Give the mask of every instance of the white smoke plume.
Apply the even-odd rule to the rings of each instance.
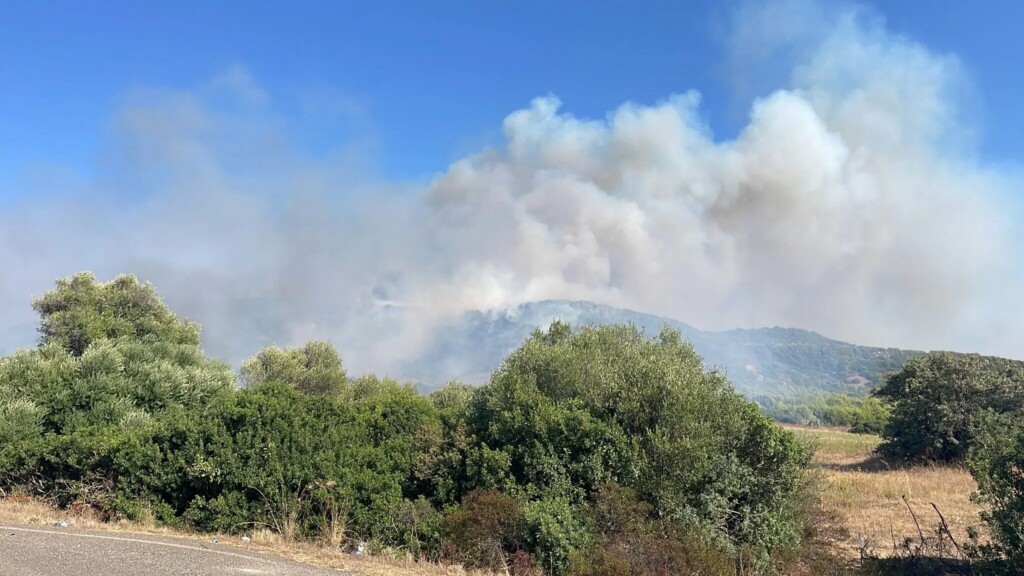
[[[708,329],[773,325],[801,327],[858,343],[928,349],[939,347],[1024,357],[1024,316],[1013,302],[1022,287],[1020,239],[1011,224],[1021,213],[1010,192],[1022,182],[1014,172],[978,161],[960,100],[970,83],[957,61],[887,32],[877,18],[856,9],[832,11],[807,2],[782,2],[738,10],[730,43],[735,73],[762,65],[765,53],[792,63],[788,87],[755,100],[748,122],[736,139],[716,139],[702,119],[699,94],[690,91],[651,105],[627,103],[600,120],[579,119],[561,111],[557,97],[544,96],[505,118],[505,144],[457,161],[424,185],[380,181],[366,168],[359,142],[330,155],[309,155],[288,138],[287,121],[273,113],[273,98],[238,69],[192,91],[152,91],[129,94],[112,125],[110,141],[94,177],[38,186],[27,199],[0,212],[0,350],[32,344],[34,319],[27,300],[49,288],[56,277],[89,268],[103,278],[127,271],[153,282],[172,307],[203,325],[206,351],[236,363],[269,343],[287,345],[318,337],[335,341],[352,371],[387,371],[417,351],[437,326],[463,312],[552,298],[585,299],[668,316]]]

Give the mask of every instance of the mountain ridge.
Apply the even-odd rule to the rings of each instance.
[[[429,390],[455,379],[474,384],[484,383],[509,352],[515,350],[536,329],[546,329],[556,318],[576,327],[589,324],[632,323],[649,335],[656,335],[664,325],[674,328],[690,341],[707,366],[722,368],[738,390],[748,395],[786,396],[811,392],[832,392],[867,393],[886,373],[899,369],[907,359],[924,353],[920,351],[856,345],[833,339],[812,331],[787,327],[739,328],[721,331],[702,330],[679,320],[581,300],[544,300],[484,311],[471,311],[437,330],[436,336],[418,357],[402,366],[401,376]]]

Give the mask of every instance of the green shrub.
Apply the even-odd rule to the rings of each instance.
[[[859,422],[850,427],[849,432],[857,434],[880,436],[884,433],[887,422],[873,422],[869,421],[867,422]]]
[[[1018,570],[1024,571],[1024,424],[1017,418],[1008,415],[989,412],[978,416],[972,424],[974,438],[967,462],[970,470],[978,484],[977,498],[988,507],[982,514],[984,521],[989,525],[993,539]]]
[[[416,473],[416,492],[429,498],[434,505],[440,509],[458,504],[460,497],[473,489],[497,488],[501,483],[500,478],[504,477],[503,466],[506,462],[499,457],[497,465],[490,463],[482,452],[483,448],[474,445],[474,439],[468,424],[469,409],[476,389],[459,383],[451,383],[432,393],[429,398],[437,414],[439,425],[423,428],[419,437],[421,450],[417,454]]]
[[[732,541],[765,550],[796,544],[800,531],[787,503],[797,485],[810,454],[790,433],[773,425],[755,406],[738,396],[719,372],[705,372],[700,358],[674,332],[666,331],[658,339],[648,340],[633,326],[606,326],[574,332],[556,322],[547,333],[537,332],[496,371],[490,384],[475,395],[469,419],[475,435],[486,449],[507,455],[511,480],[528,501],[556,493],[578,506],[601,485],[616,483],[633,488],[659,517],[720,535],[716,540],[727,548]]]
[[[571,557],[578,550],[588,548],[592,538],[592,534],[582,515],[580,508],[563,496],[550,495],[530,502],[524,507],[528,546],[538,563],[549,574],[563,574],[568,569]]]
[[[308,396],[284,384],[270,383],[239,391],[216,405],[203,419],[197,434],[186,449],[193,464],[188,471],[200,495],[188,517],[214,523],[198,527],[232,531],[246,530],[255,525],[270,527],[288,537],[338,542],[350,536],[377,540],[387,545],[406,546],[416,551],[425,546],[415,528],[410,532],[409,519],[425,530],[427,540],[436,540],[435,530],[421,506],[405,499],[416,499],[413,490],[420,428],[436,424],[430,402],[401,387],[381,382],[374,393],[358,398]]]
[[[7,437],[0,450],[0,488],[9,487],[33,479],[33,486],[60,503],[83,502],[112,515],[132,515],[146,506],[157,506],[151,487],[173,482],[174,469],[168,465],[174,446],[164,447],[164,438],[173,432],[173,420],[186,413],[200,412],[215,399],[231,391],[235,377],[225,365],[207,360],[196,345],[161,341],[150,335],[136,341],[128,337],[95,341],[79,356],[53,342],[0,360],[0,400],[0,434]]]
[[[0,395],[0,487],[15,485],[26,478],[31,471],[37,469],[39,458],[44,449],[43,425],[44,409],[31,399],[23,397]]]

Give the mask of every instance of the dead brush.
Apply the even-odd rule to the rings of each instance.
[[[971,542],[961,544],[952,533],[944,515],[935,503],[929,503],[936,517],[933,527],[926,529],[908,499],[904,494],[902,500],[913,523],[916,533],[908,535],[897,536],[895,528],[890,524],[891,550],[883,556],[877,546],[877,539],[861,536],[860,545],[861,565],[866,566],[874,566],[880,574],[935,574],[969,576],[977,574],[975,566],[977,543],[973,537]]]

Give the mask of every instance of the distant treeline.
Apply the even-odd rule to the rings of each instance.
[[[878,398],[867,396],[856,396],[840,393],[805,393],[800,395],[780,398],[769,396],[758,396],[753,399],[762,407],[762,412],[774,421],[808,426],[845,427],[856,433],[879,434],[883,431],[889,419],[890,409],[887,403]]]

